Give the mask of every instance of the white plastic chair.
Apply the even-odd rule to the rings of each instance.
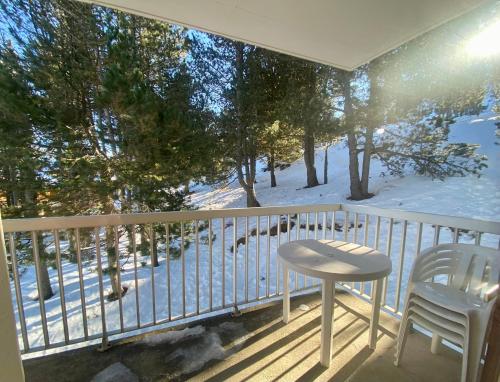
[[[498,293],[500,270],[500,251],[475,245],[461,244],[441,244],[421,252],[414,264],[410,275],[405,306],[398,336],[395,360],[395,365],[399,366],[411,323],[415,323],[433,333],[431,351],[436,354],[442,338],[462,347],[463,353],[461,382],[474,382],[478,380],[480,360],[483,353],[493,307]]]

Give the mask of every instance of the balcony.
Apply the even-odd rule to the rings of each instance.
[[[455,381],[459,379],[461,358],[458,353],[446,348],[436,357],[429,352],[430,338],[418,332],[410,336],[408,349],[401,368],[393,367],[394,343],[399,321],[393,316],[384,312],[381,316],[379,339],[376,351],[370,351],[367,347],[370,305],[348,293],[338,293],[336,299],[332,366],[328,369],[319,365],[319,353],[321,298],[318,293],[298,296],[292,300],[291,321],[287,326],[281,322],[281,304],[277,302],[265,308],[247,312],[236,318],[225,315],[193,324],[192,329],[185,330],[183,338],[171,343],[173,338],[161,333],[139,336],[135,342],[125,342],[104,353],[97,353],[94,348],[86,348],[24,361],[26,377],[30,381],[44,381],[46,375],[52,375],[57,381],[87,381],[110,365],[120,362],[142,380],[179,380],[190,379],[196,381],[247,380],[324,380],[343,381],[349,378],[353,381],[406,381],[425,380],[430,382]],[[200,369],[191,370],[192,364]]]
[[[439,243],[451,242],[472,243],[498,248],[500,223],[471,219],[362,206],[335,204],[173,212],[145,214],[90,216],[5,220],[3,224],[12,274],[11,286],[20,346],[28,380],[38,381],[50,374],[61,380],[87,380],[118,360],[143,379],[164,380],[193,378],[201,380],[251,379],[260,380],[328,379],[343,380],[352,375],[353,380],[380,379],[397,376],[398,380],[457,380],[461,355],[447,347],[438,357],[429,353],[429,337],[417,331],[412,336],[401,368],[392,367],[393,345],[403,304],[410,266],[420,250]],[[337,286],[345,292],[336,295],[332,369],[324,369],[319,364],[320,299],[318,293],[318,280],[291,273],[292,322],[285,326],[281,321],[282,270],[277,262],[276,249],[280,244],[300,238],[337,239],[375,247],[390,257],[394,269],[383,285],[381,330],[377,349],[374,353],[366,347],[372,283],[345,283]],[[48,273],[55,295],[49,299],[33,299],[40,294],[43,274],[42,252],[54,254]],[[116,253],[119,261],[115,281],[125,293],[110,299],[113,257]],[[34,266],[25,267],[21,276],[20,258],[33,255]],[[190,328],[185,331],[161,335],[164,330]],[[94,348],[106,349],[111,345],[111,349],[98,354]],[[152,240],[142,243],[147,233]]]

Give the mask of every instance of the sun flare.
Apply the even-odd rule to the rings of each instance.
[[[469,40],[466,45],[467,51],[470,54],[474,56],[484,57],[488,57],[496,55],[500,53],[500,19],[494,23],[490,25],[478,34]]]

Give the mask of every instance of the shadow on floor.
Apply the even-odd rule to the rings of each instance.
[[[429,350],[431,340],[420,334],[411,334],[401,367],[397,368],[392,365],[398,321],[385,313],[381,315],[379,338],[376,351],[372,351],[367,347],[370,305],[348,294],[336,294],[332,366],[327,369],[319,364],[321,297],[316,293],[311,295],[298,297],[292,300],[290,323],[286,325],[281,322],[281,304],[244,314],[239,318],[221,317],[201,322],[202,326],[185,332],[185,336],[175,336],[168,334],[149,335],[139,341],[116,346],[104,353],[99,353],[92,347],[25,361],[26,380],[35,382],[56,381],[89,381],[98,373],[113,363],[120,362],[138,376],[140,381],[148,382],[159,381],[296,381],[413,381],[438,382],[458,380],[460,372],[460,356],[447,348],[438,355],[432,355]]]

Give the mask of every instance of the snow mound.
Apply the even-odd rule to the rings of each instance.
[[[141,342],[148,345],[153,346],[157,345],[161,343],[166,343],[173,344],[189,338],[198,337],[205,333],[205,328],[200,325],[190,328],[186,328],[182,330],[174,331],[169,331],[162,333],[151,335],[146,336]]]
[[[116,362],[100,372],[92,378],[91,382],[113,382],[117,381],[124,382],[139,382],[139,378],[129,369],[120,362]]]

